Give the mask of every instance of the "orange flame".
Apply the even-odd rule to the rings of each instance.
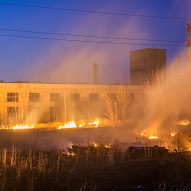
[[[97,120],[92,123],[88,123],[88,125],[95,125],[93,126],[98,127],[99,123],[99,120]]]
[[[70,122],[64,124],[64,126],[60,125],[58,129],[62,129],[71,128],[76,128],[76,125],[74,121],[70,121]]]
[[[11,129],[16,130],[20,130],[29,129],[33,129],[34,127],[34,125],[26,125],[28,124],[24,125],[22,124],[18,124],[12,127],[14,128]]]
[[[77,128],[77,127],[76,123],[72,120],[73,121],[68,122],[63,125],[61,125],[57,128],[60,129],[73,128]],[[99,123],[99,120],[97,120],[92,123],[87,123],[87,127],[89,126],[94,127],[98,127]],[[86,125],[86,123],[83,122],[79,124],[78,127],[81,128],[85,127]]]
[[[79,126],[80,128],[84,126],[85,124],[86,123],[83,123],[79,124]]]
[[[178,122],[178,125],[186,125],[190,124],[190,121],[188,120],[182,120]]]
[[[154,136],[150,136],[149,139],[158,139],[160,137]]]

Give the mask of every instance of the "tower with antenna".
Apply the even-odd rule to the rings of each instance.
[[[187,46],[187,63],[191,63],[191,17],[189,17],[186,28],[187,28],[187,42],[186,40]]]

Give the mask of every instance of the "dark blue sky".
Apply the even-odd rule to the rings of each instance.
[[[49,82],[72,83],[84,83],[93,81],[93,63],[99,64],[99,83],[129,82],[129,51],[144,48],[166,48],[167,52],[167,64],[169,65],[175,61],[175,57],[180,55],[185,59],[185,47],[173,47],[157,46],[157,44],[177,44],[179,43],[136,41],[119,41],[126,42],[146,44],[156,44],[143,46],[131,45],[102,44],[75,42],[59,41],[6,37],[0,36],[0,80],[9,81],[27,80],[32,81],[42,80],[44,82],[51,81]],[[0,29],[6,28],[37,31],[78,34],[105,36],[113,36],[135,38],[162,39],[182,41],[186,41],[186,20],[178,20],[162,19],[139,17],[107,15],[43,9],[5,5],[0,5]],[[150,0],[83,0],[80,1],[76,0],[50,0],[38,1],[40,0],[20,1],[10,0],[5,2],[27,4],[42,6],[100,11],[162,16],[173,17],[183,17],[187,18],[190,16],[191,4],[188,0],[162,0],[158,1]],[[104,41],[103,39],[88,38],[50,35],[13,32],[0,30],[0,34],[5,34],[57,38],[61,38]],[[105,41],[115,41],[110,38]]]

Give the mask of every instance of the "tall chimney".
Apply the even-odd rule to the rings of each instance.
[[[96,64],[94,64],[94,84],[97,84],[98,82],[98,65]]]

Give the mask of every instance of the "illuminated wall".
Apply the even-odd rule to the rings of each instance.
[[[104,118],[106,110],[104,102],[102,98],[103,95],[108,96],[108,99],[110,99],[111,95],[116,95],[120,93],[122,88],[126,90],[128,95],[129,96],[133,97],[132,102],[140,101],[143,97],[143,90],[137,86],[119,85],[101,85],[79,84],[52,84],[30,83],[0,83],[0,120],[2,124],[11,123],[32,122],[34,123],[56,121],[63,121],[85,119],[95,119],[96,117],[100,117]]]

